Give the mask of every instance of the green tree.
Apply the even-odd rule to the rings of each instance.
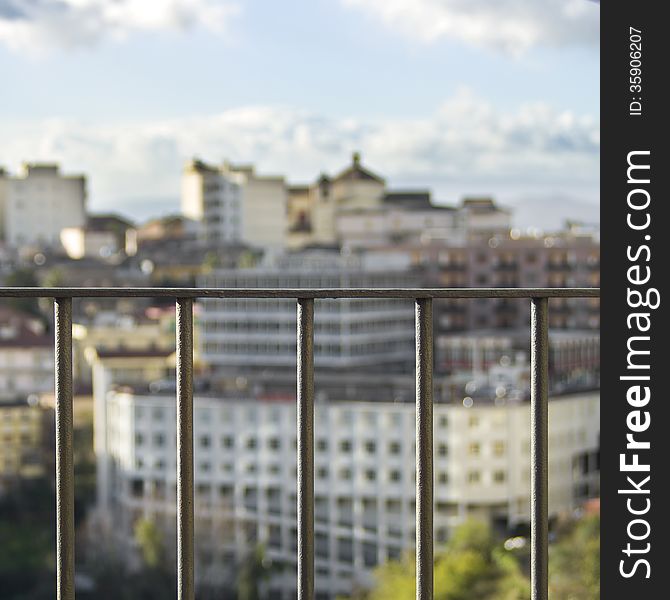
[[[524,576],[516,559],[504,550],[494,537],[488,525],[478,521],[471,520],[466,522],[456,530],[444,549],[436,554],[434,570],[434,600],[526,600],[529,596],[529,584]],[[415,596],[415,579],[414,556],[407,556],[404,560],[397,562],[390,562],[380,567],[376,572],[377,586],[368,596],[369,600],[412,600]]]
[[[589,516],[578,521],[569,523],[559,531],[559,541],[550,550],[550,595],[552,600],[598,600],[600,596],[600,516]]]
[[[134,533],[135,539],[140,549],[144,563],[149,568],[157,568],[162,565],[164,556],[164,546],[162,534],[154,522],[148,519],[140,519],[135,523]]]
[[[4,284],[7,287],[39,287],[39,283],[33,270],[25,268],[19,268],[6,276]],[[37,298],[11,298],[6,300],[8,304],[18,310],[37,316],[41,316]]]
[[[259,600],[260,596],[259,584],[267,579],[271,570],[271,565],[269,560],[265,555],[265,551],[263,545],[258,545],[241,564],[237,579],[237,596],[238,600]]]

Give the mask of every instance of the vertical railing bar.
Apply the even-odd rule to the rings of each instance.
[[[433,314],[432,299],[416,299],[416,318],[416,596],[417,600],[432,600],[433,596]]]
[[[55,298],[54,303],[55,333],[55,400],[56,488],[57,600],[74,600],[74,553],[75,543],[74,520],[74,477],[73,454],[73,394],[72,371],[72,298]]]
[[[313,600],[314,594],[314,359],[313,355],[314,337],[314,300],[310,298],[297,300],[297,487],[297,533],[298,551],[297,596],[298,600]]]
[[[194,600],[194,500],[193,477],[193,300],[181,298],[176,300],[176,375],[177,397],[177,594],[178,600]]]
[[[531,303],[531,596],[532,600],[548,600],[548,298],[532,298]]]

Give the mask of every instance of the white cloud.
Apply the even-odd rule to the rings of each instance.
[[[497,48],[514,55],[519,55],[536,46],[597,45],[599,40],[599,6],[586,0],[353,0],[341,0],[346,6],[360,10],[392,28],[422,42],[431,42],[443,37],[457,39],[476,46]]]
[[[0,0],[0,41],[13,50],[34,53],[42,53],[54,47],[68,48],[94,44],[104,37],[123,38],[133,31],[182,30],[197,26],[216,31],[223,31],[239,8],[229,0]]]
[[[512,112],[502,112],[467,90],[462,90],[429,117],[418,119],[385,119],[367,123],[354,118],[332,118],[283,107],[244,107],[214,115],[152,122],[92,125],[74,121],[53,120],[27,125],[0,123],[0,163],[15,169],[20,161],[59,161],[67,171],[85,171],[89,176],[93,206],[111,208],[118,199],[179,197],[179,177],[184,160],[196,155],[208,161],[254,162],[260,172],[285,174],[291,182],[313,181],[321,171],[334,172],[347,163],[353,150],[361,150],[365,164],[388,178],[391,184],[458,188],[465,193],[524,186],[550,190],[581,186],[596,188],[599,175],[599,125],[595,118],[557,110],[545,104],[527,104]]]

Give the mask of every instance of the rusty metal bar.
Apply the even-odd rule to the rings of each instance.
[[[28,287],[0,287],[0,298],[35,297],[65,298],[86,297],[160,297],[189,299],[206,298],[323,298],[331,299],[344,298],[403,298],[407,299],[430,298],[519,298],[582,297],[594,298],[600,295],[600,288],[345,288],[323,289],[281,288],[104,288],[50,288]]]
[[[194,600],[194,487],[193,464],[193,300],[189,298],[178,298],[176,302],[176,344],[177,424],[177,600]]]
[[[416,325],[416,596],[417,600],[432,600],[433,596],[433,314],[432,299],[417,299],[415,307]]]
[[[314,354],[314,299],[299,299],[297,305],[297,521],[298,561],[297,596],[298,600],[313,600],[314,596]]]
[[[531,304],[531,484],[531,600],[548,600],[548,353],[548,298],[532,298]]]
[[[73,454],[73,388],[72,365],[72,300],[68,298],[57,298],[54,304],[55,328],[55,410],[56,476],[56,540],[57,600],[74,600],[74,560],[75,542],[74,519],[74,477]]]
[[[297,359],[298,415],[298,598],[312,600],[314,592],[314,452],[313,446],[314,392],[313,354],[314,330],[314,298],[413,298],[416,303],[416,541],[417,600],[430,600],[433,594],[433,459],[432,379],[433,357],[432,298],[526,298],[531,300],[531,586],[533,600],[548,600],[548,298],[596,298],[601,294],[599,288],[475,288],[425,289],[421,288],[255,289],[189,288],[11,288],[0,288],[0,298],[50,297],[55,299],[56,474],[57,582],[57,600],[74,600],[74,507],[72,365],[72,299],[78,297],[176,297],[177,393],[177,465],[178,599],[194,600],[193,410],[193,299],[199,298],[294,298],[298,300]]]

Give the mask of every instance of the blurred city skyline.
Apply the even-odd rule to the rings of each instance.
[[[88,177],[91,210],[118,211],[137,219],[179,210],[179,178],[184,161],[195,154],[208,161],[252,162],[261,173],[285,175],[290,183],[312,182],[321,171],[335,172],[345,165],[354,149],[395,188],[431,188],[437,202],[455,203],[466,195],[488,194],[514,208],[517,226],[557,227],[563,219],[599,220],[599,6],[586,0],[552,1],[538,6],[527,0],[469,3],[466,8],[451,0],[393,1],[359,0],[273,3],[202,0],[143,3],[136,0],[33,2],[0,1],[0,68],[13,85],[4,87],[0,131],[0,164],[14,171],[21,161],[59,161],[66,172],[84,172]]]

